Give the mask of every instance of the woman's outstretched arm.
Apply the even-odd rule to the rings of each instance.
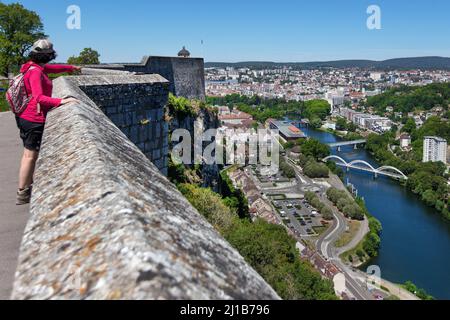
[[[80,67],[70,65],[52,64],[48,64],[44,66],[44,72],[48,74],[53,73],[51,74],[64,73],[71,73],[77,71],[81,69]]]

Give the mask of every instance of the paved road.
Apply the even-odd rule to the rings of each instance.
[[[342,233],[346,231],[346,221],[342,214],[339,213],[331,204],[324,194],[326,188],[320,185],[318,185],[320,192],[319,196],[321,201],[329,205],[333,212],[334,218],[333,224],[319,239],[316,243],[316,248],[322,255],[322,256],[331,261],[342,271],[346,279],[346,287],[355,298],[359,300],[372,300],[375,298],[364,288],[363,284],[355,280],[356,276],[349,268],[342,263],[333,244]],[[309,178],[303,175],[302,174],[296,165],[293,165],[297,178],[304,183],[311,185],[315,185],[315,183]]]
[[[28,206],[15,206],[15,195],[18,182],[18,174],[20,159],[22,152],[22,147],[13,115],[10,112],[0,113],[0,300],[9,299],[21,241],[24,228],[28,218]]]

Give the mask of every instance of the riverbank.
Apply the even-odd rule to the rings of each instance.
[[[348,265],[348,259],[342,258],[342,255],[354,253],[359,249],[362,249],[363,243],[365,239],[371,232],[369,225],[369,217],[365,216],[365,219],[359,223],[358,231],[346,245],[341,247],[336,247],[338,256],[343,264]],[[421,300],[416,296],[408,291],[400,285],[395,284],[385,279],[380,278],[379,286],[374,285],[388,296],[400,299],[401,300]],[[334,174],[330,173],[330,177],[325,180],[332,186],[340,190],[344,190],[351,196],[344,184],[339,177]],[[363,261],[360,265],[350,264],[350,267],[358,267],[365,264]],[[361,271],[360,271],[366,277],[370,276]],[[346,219],[347,223],[348,219]]]
[[[350,193],[338,176],[330,172],[330,177],[328,181],[331,186],[337,190],[344,191],[349,199],[353,199],[363,212],[364,216],[364,220],[356,220],[360,225],[357,231],[353,231],[354,235],[352,239],[346,243],[341,248],[337,248],[338,255],[344,263],[350,263],[351,266],[355,267],[359,267],[372,258],[377,256],[381,240],[379,236],[381,232],[381,223],[369,213],[362,199],[356,198]],[[349,232],[349,221],[355,221],[350,219],[346,218],[346,232]],[[341,237],[346,235],[345,233]]]
[[[370,215],[365,217],[363,221],[352,221],[358,223],[358,231],[354,233],[352,238],[345,246],[338,248],[335,243],[345,234],[343,232],[334,243],[335,250],[339,258],[338,263],[345,272],[353,277],[353,280],[357,280],[361,283],[367,283],[367,285],[379,293],[384,299],[393,300],[399,299],[402,300],[419,300],[417,297],[409,292],[403,287],[390,282],[384,279],[380,279],[374,283],[372,283],[372,276],[364,271],[356,269],[353,265],[348,263],[345,259],[341,259],[340,255],[344,252],[352,252],[352,250],[357,250],[363,243],[366,237],[370,234],[369,219]],[[339,190],[345,190],[349,197],[351,195],[341,180],[334,174],[330,173],[330,177],[323,180],[333,187]],[[346,219],[338,209],[334,207],[333,209],[339,216],[340,223],[349,223],[349,219]],[[334,250],[329,251],[334,253]]]
[[[397,297],[401,300],[421,300],[420,298],[398,285],[384,279],[380,279],[380,289],[386,291],[390,294]]]
[[[358,230],[354,234],[352,238],[348,241],[338,248],[338,255],[351,250],[358,246],[364,239],[366,235],[370,232],[368,220],[366,216],[363,221],[352,220],[358,224]],[[329,184],[336,189],[345,191],[349,197],[354,197],[347,189],[342,181],[337,175],[330,172],[328,180],[326,179]],[[347,228],[349,227],[348,224],[349,221],[353,221],[346,218],[347,224]],[[336,242],[340,240],[340,237]]]
[[[446,173],[447,169],[446,164],[439,162],[422,162],[422,137],[426,135],[434,135],[435,127],[443,124],[439,121],[428,123],[434,118],[430,118],[418,131],[417,136],[412,143],[413,148],[409,151],[403,151],[399,148],[393,153],[390,146],[396,144],[395,135],[391,133],[386,133],[382,135],[378,135],[372,134],[367,137],[366,149],[382,166],[392,166],[397,168],[409,177],[408,178],[406,185],[410,191],[416,195],[420,200],[428,206],[434,208],[441,216],[450,221],[450,215],[448,199],[448,195],[450,191],[448,184],[449,175]]]
[[[370,259],[367,263],[371,265],[377,265],[381,268],[383,278],[394,283],[403,283],[411,279],[419,287],[424,289],[437,299],[450,299],[450,288],[444,284],[450,283],[450,256],[438,253],[450,252],[450,224],[442,218],[434,208],[425,205],[421,199],[407,188],[390,179],[382,177],[376,179],[367,173],[354,170],[344,171],[344,182],[350,182],[358,191],[358,195],[363,198],[366,206],[372,215],[382,223],[383,229],[381,237],[381,244],[377,257]],[[359,160],[365,161],[376,167],[381,166],[366,149],[360,148],[356,150],[350,147],[343,147],[340,152],[332,149],[332,154],[340,156],[348,162]],[[327,144],[342,141],[342,139],[329,133],[302,127],[303,131],[310,137]]]

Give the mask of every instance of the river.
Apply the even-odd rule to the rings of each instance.
[[[383,227],[381,247],[378,257],[372,260],[369,264],[380,266],[382,278],[395,283],[403,283],[409,280],[438,299],[450,299],[450,223],[442,219],[436,210],[427,206],[415,195],[397,182],[385,177],[374,179],[371,174],[356,170],[352,170],[346,174],[346,179],[357,188],[359,196],[363,197],[369,212],[381,221]],[[340,153],[333,149],[333,154],[337,155],[348,161],[357,160],[365,160],[377,168],[378,164],[368,152],[362,148],[355,150],[351,147],[343,147]],[[309,136],[317,139],[324,143],[338,142],[340,138],[332,134],[302,127],[303,131]]]

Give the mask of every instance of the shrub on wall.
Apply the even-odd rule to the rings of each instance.
[[[192,101],[186,98],[182,97],[177,97],[171,93],[170,92],[167,105],[169,112],[169,114],[178,118],[184,118],[188,116],[194,116],[198,113],[197,112],[194,107]]]

